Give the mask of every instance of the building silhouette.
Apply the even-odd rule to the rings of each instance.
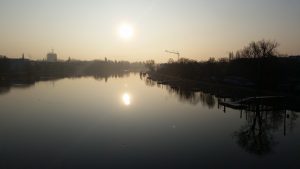
[[[57,62],[58,58],[57,54],[53,52],[55,51],[52,49],[52,51],[47,54],[47,59],[46,57],[47,62]]]

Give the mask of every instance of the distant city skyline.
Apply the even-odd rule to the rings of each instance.
[[[114,60],[143,61],[153,59],[158,62],[166,62],[170,57],[176,60],[177,56],[166,52],[164,50],[179,51],[183,57],[198,60],[206,60],[210,57],[226,57],[230,51],[239,50],[252,41],[264,39],[275,40],[280,44],[279,51],[283,54],[296,55],[300,54],[300,0],[233,0],[221,1],[213,0],[209,1],[201,0],[132,0],[128,1],[116,0],[91,0],[87,1],[81,0],[0,0],[0,55],[5,55],[9,57],[21,57],[23,53],[32,59],[44,59],[49,51],[54,48],[60,59],[66,60],[70,57],[74,59],[87,60],[102,59],[106,58]]]

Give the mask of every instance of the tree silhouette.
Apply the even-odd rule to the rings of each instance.
[[[252,42],[242,50],[238,51],[235,57],[238,58],[260,58],[273,57],[278,56],[277,48],[279,47],[279,43],[278,43],[275,41],[266,40],[262,40],[257,42]],[[234,53],[230,53],[230,57],[234,57],[233,54]]]
[[[155,70],[155,61],[153,60],[148,60],[148,62],[147,60],[145,64],[146,68],[148,68],[149,71],[152,72]]]

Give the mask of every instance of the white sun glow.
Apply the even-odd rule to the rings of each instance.
[[[128,93],[124,93],[122,97],[123,104],[126,106],[129,106],[131,103],[131,98],[129,94]]]
[[[132,38],[134,34],[134,29],[132,25],[128,24],[122,24],[119,28],[119,36],[123,39],[128,40],[132,39]]]

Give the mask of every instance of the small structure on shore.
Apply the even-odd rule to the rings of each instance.
[[[53,48],[52,51],[47,54],[47,59],[46,57],[47,62],[57,62],[58,61],[58,57],[56,53],[55,54]]]

